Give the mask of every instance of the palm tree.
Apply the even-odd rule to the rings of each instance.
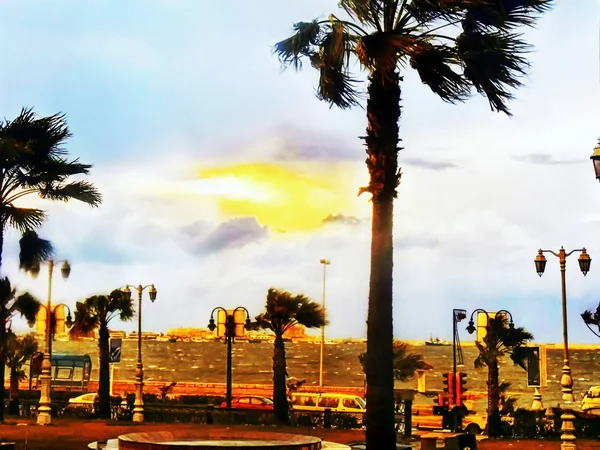
[[[78,200],[95,207],[101,203],[101,195],[92,184],[80,180],[70,181],[74,176],[87,175],[92,166],[80,163],[78,159],[67,160],[67,151],[62,147],[71,135],[64,114],[56,114],[45,117],[39,117],[30,109],[24,108],[14,120],[0,120],[0,268],[2,264],[2,252],[5,234],[7,227],[14,227],[28,238],[20,243],[29,245],[21,249],[21,268],[28,269],[27,261],[47,259],[52,250],[48,241],[32,239],[38,235],[28,233],[40,227],[46,218],[45,212],[37,208],[18,207],[16,203],[23,197],[34,194],[44,199],[67,202],[72,199]]]
[[[588,328],[592,333],[598,337],[600,337],[600,302],[595,312],[588,310],[581,314],[582,319]],[[593,329],[592,326],[598,328],[598,332]]]
[[[75,314],[74,324],[70,331],[71,334],[88,333],[93,330],[98,329],[99,336],[98,340],[99,354],[99,388],[98,392],[99,402],[99,416],[106,419],[110,418],[110,385],[109,342],[109,323],[116,317],[123,321],[131,320],[134,315],[133,300],[117,289],[106,295],[96,295],[88,298],[81,302],[77,302]]]
[[[22,366],[31,359],[33,355],[37,352],[38,344],[34,336],[30,334],[20,337],[16,336],[13,332],[8,335],[6,358],[6,364],[10,370],[10,398],[11,402],[17,400],[20,381],[27,378],[24,371],[22,370]],[[9,414],[11,413],[9,407]]]
[[[18,314],[25,317],[30,327],[34,325],[35,319],[40,307],[40,302],[28,293],[17,294],[16,290],[11,285],[9,278],[0,278],[0,422],[4,422],[4,391],[5,367],[7,363],[9,338],[12,333],[8,328],[12,322],[12,319]]]
[[[257,316],[254,323],[249,326],[250,329],[265,329],[273,331],[275,335],[273,358],[273,390],[274,412],[278,420],[283,423],[289,422],[286,380],[287,374],[285,348],[283,338],[285,332],[295,325],[299,324],[309,328],[317,328],[326,325],[325,310],[318,304],[301,294],[294,295],[286,291],[270,288],[267,294],[265,312]]]
[[[393,350],[394,355],[393,357],[394,379],[399,381],[406,382],[413,378],[417,370],[424,369],[431,367],[423,360],[423,356],[421,354],[410,352],[408,344],[404,342],[394,341]],[[366,352],[362,352],[358,357],[360,363],[363,371],[366,375]]]
[[[549,9],[551,0],[340,0],[339,4],[347,16],[346,20],[332,14],[326,19],[295,23],[293,36],[275,44],[274,51],[284,66],[300,69],[305,59],[320,73],[317,98],[344,109],[360,104],[361,95],[358,76],[353,74],[354,69],[363,68],[367,74],[367,99],[366,162],[370,177],[369,185],[358,190],[370,193],[372,202],[372,233],[369,302],[367,324],[367,370],[370,386],[367,398],[367,448],[381,450],[393,450],[394,443],[392,290],[393,260],[393,206],[401,176],[398,166],[401,83],[404,72],[410,67],[417,71],[422,81],[445,102],[453,103],[465,101],[473,89],[487,97],[492,110],[509,113],[507,103],[512,97],[511,91],[521,85],[520,78],[529,64],[524,55],[529,47],[514,30],[520,26],[533,26],[537,15]]]
[[[488,367],[488,409],[487,428],[489,437],[498,437],[501,433],[500,403],[502,390],[499,380],[499,360],[508,355],[515,364],[526,370],[527,349],[525,345],[533,339],[533,335],[521,327],[515,328],[511,321],[510,325],[505,315],[498,315],[489,321],[486,334],[482,341],[475,341],[479,354],[474,362],[475,368],[480,369],[484,367]]]

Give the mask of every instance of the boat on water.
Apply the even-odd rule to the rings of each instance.
[[[448,346],[452,345],[452,343],[445,340],[440,340],[437,336],[436,338],[430,337],[429,341],[425,341],[425,345],[434,346]]]

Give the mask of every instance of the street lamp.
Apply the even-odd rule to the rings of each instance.
[[[226,392],[226,407],[231,409],[232,397],[232,342],[236,335],[235,329],[236,325],[234,316],[237,311],[244,311],[246,314],[246,320],[244,326],[247,330],[251,322],[248,310],[244,307],[236,307],[231,313],[222,307],[218,306],[213,309],[209,323],[208,328],[212,333],[217,327],[214,318],[214,312],[220,310],[226,315],[225,324],[225,334],[227,346],[227,369]]]
[[[55,263],[62,262],[61,270],[61,274],[64,279],[68,278],[71,272],[71,268],[67,260],[54,261],[52,258],[44,262],[48,264],[48,271],[49,275],[48,282],[48,291],[47,304],[45,308],[47,312],[46,316],[45,333],[45,349],[41,366],[40,383],[41,381],[41,390],[38,410],[37,423],[40,425],[46,425],[51,423],[51,400],[50,396],[51,388],[51,371],[52,367],[51,362],[51,313],[53,312],[52,305],[52,281]],[[37,278],[41,270],[39,262],[36,262],[29,270],[33,278]]]
[[[325,327],[324,323],[321,327],[320,353],[319,378],[319,386],[321,387],[323,386],[324,362],[324,355]],[[320,259],[320,262],[323,266],[323,284],[322,303],[323,309],[325,312],[326,287],[326,267],[330,264],[330,260],[324,259]]]
[[[600,182],[600,140],[599,138],[598,143],[594,149],[592,156],[589,158],[592,160],[594,167],[596,177]]]
[[[59,303],[61,304],[53,305],[52,309],[49,314],[48,311],[47,306],[43,305],[39,306],[45,310],[47,315],[50,314],[50,338],[48,346],[48,352],[51,358],[53,353],[52,344],[55,339],[56,317],[56,313],[59,307],[67,308],[68,313],[65,321],[65,325],[70,328],[74,323],[69,306],[63,303]]]
[[[466,329],[469,334],[473,334],[476,330],[473,318],[476,313],[480,312],[485,314],[487,319],[486,322],[486,333],[489,327],[490,319],[488,312],[482,309],[477,308],[473,311],[470,318],[468,325]],[[512,314],[508,311],[503,309],[495,313],[495,318],[503,315],[509,317],[509,328],[514,330],[514,324]],[[488,416],[491,412],[492,408],[492,399],[488,394]]]
[[[561,381],[563,401],[568,405],[574,402],[573,391],[573,382],[569,360],[568,341],[567,314],[566,279],[566,258],[575,252],[581,252],[578,261],[580,269],[584,276],[590,271],[591,259],[585,248],[577,249],[568,252],[561,246],[559,253],[549,250],[545,250],[539,249],[536,257],[534,261],[537,273],[541,277],[545,271],[546,261],[544,253],[550,253],[559,258],[561,278],[562,306],[563,344],[563,364]],[[574,426],[573,422],[575,417],[569,408],[563,408],[563,413],[561,417],[562,425],[561,429],[562,433],[561,437],[562,443],[561,448],[564,450],[576,449],[576,438],[574,434]]]
[[[461,309],[453,309],[453,380],[457,379],[456,378],[457,364],[457,345],[458,343],[459,355],[459,359],[458,364],[463,366],[463,357],[462,350],[460,346],[459,333],[458,335],[457,323],[463,320],[466,316],[466,311]],[[456,393],[456,389],[453,390],[455,397],[452,402],[457,405],[457,401],[460,402],[460,398],[457,398],[458,394]]]
[[[142,294],[145,289],[149,288],[149,297],[152,302],[156,301],[157,291],[154,284],[143,286],[127,285],[121,290],[127,300],[131,299],[131,292],[130,287],[134,288],[138,294],[138,358],[135,375],[136,379],[136,392],[133,413],[133,422],[144,422],[143,385],[143,374],[142,351]]]

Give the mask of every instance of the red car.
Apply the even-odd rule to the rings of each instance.
[[[242,409],[270,410],[273,410],[273,402],[270,398],[254,396],[242,396],[233,398],[231,408]],[[221,408],[226,408],[226,401],[221,404]]]

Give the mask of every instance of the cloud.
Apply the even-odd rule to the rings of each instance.
[[[267,239],[269,235],[269,231],[267,227],[261,226],[254,217],[245,217],[230,220],[222,223],[207,233],[207,229],[206,224],[197,222],[184,228],[182,231],[185,236],[186,245],[192,244],[191,249],[201,255],[208,255],[220,252],[227,249],[238,248]]]
[[[401,159],[401,164],[405,164],[410,166],[414,166],[427,169],[439,171],[456,168],[457,166],[456,164],[449,162],[435,161],[431,161],[419,158],[413,157],[409,157]]]
[[[585,162],[577,159],[566,160],[562,159],[557,159],[552,155],[547,154],[533,153],[534,154],[521,155],[517,155],[513,157],[515,160],[526,163],[544,165],[562,165],[579,164]]]
[[[336,224],[353,225],[357,225],[364,221],[364,219],[360,219],[354,216],[347,216],[340,213],[336,214],[330,214],[323,219],[323,224]]]

